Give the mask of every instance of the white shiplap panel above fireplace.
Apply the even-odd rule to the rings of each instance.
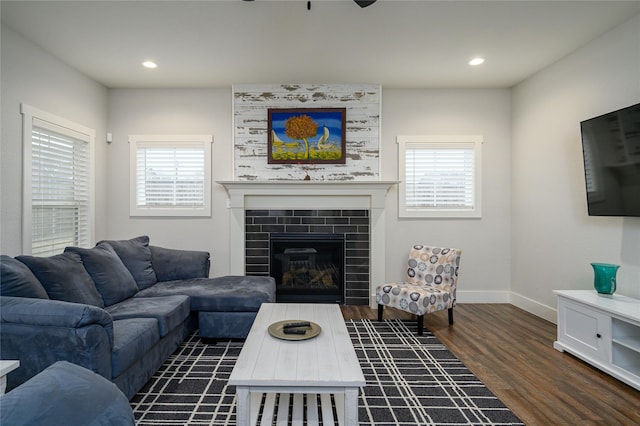
[[[332,181],[367,181],[380,179],[380,158],[381,86],[373,84],[241,84],[233,86],[233,123],[234,179],[243,181],[254,180],[266,181],[281,180],[301,180],[308,171],[313,180]],[[268,108],[346,108],[346,164],[318,164],[306,166],[297,164],[267,164]]]

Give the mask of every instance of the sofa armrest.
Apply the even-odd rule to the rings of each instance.
[[[210,262],[210,257],[209,252],[171,249],[155,246],[149,246],[151,251],[152,261],[152,265],[157,277],[158,281],[165,281],[182,280],[196,278],[206,278],[209,276]]]
[[[8,390],[24,382],[57,361],[64,360],[80,365],[111,380],[111,352],[113,344],[113,324],[111,316],[105,311],[94,306],[53,300],[0,296],[0,359],[20,359],[20,367],[8,376]]]
[[[104,425],[134,425],[135,421],[132,409],[125,395],[111,382],[100,376],[77,365],[62,361],[57,362],[17,388],[0,398],[0,423],[17,426],[56,424],[69,426]]]
[[[109,329],[109,333],[112,340],[112,319],[109,313],[102,309],[95,306],[54,300],[17,297],[6,297],[0,297],[0,317],[3,323],[27,324],[39,326],[80,327],[92,324],[99,324]]]

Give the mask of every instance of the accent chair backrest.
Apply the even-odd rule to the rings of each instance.
[[[456,292],[461,253],[461,249],[433,247],[424,245],[414,245],[410,251],[408,260],[407,281],[413,284],[427,284],[438,288],[442,291],[448,292],[455,301],[456,297]]]

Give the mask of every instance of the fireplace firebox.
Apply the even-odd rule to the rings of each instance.
[[[344,253],[345,239],[343,234],[285,233],[272,233],[269,238],[270,254],[270,274],[276,281],[276,300],[284,302],[344,303]]]

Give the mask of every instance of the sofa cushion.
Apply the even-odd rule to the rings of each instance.
[[[80,256],[75,253],[64,253],[48,257],[20,256],[15,258],[27,265],[43,286],[51,299],[92,305],[104,308],[104,303],[93,282],[83,265]]]
[[[94,282],[97,290],[101,295],[104,302],[105,306],[109,306],[131,297],[139,290],[133,277],[114,250],[108,243],[100,243],[95,247],[90,249],[75,247],[67,247],[64,252],[70,252],[77,253],[81,258],[84,266]]]
[[[128,299],[104,309],[112,316],[113,320],[132,318],[154,318],[157,320],[159,332],[161,337],[165,336],[184,321],[190,315],[190,306],[189,297],[184,295],[175,295],[171,296],[148,298],[136,298]]]
[[[0,255],[0,295],[5,296],[23,297],[49,299],[48,295],[42,285],[25,264],[7,255]]]
[[[127,398],[113,383],[101,376],[83,367],[64,361],[59,361],[50,366],[20,386],[0,398],[0,424],[17,426],[28,425],[47,425],[54,424],[70,426],[129,425],[134,426],[135,422],[132,409]]]
[[[135,298],[141,297],[154,297],[178,294],[188,295],[191,299],[191,311],[238,312],[257,312],[262,303],[275,303],[275,282],[272,277],[254,276],[224,276],[213,278],[201,278],[163,282],[159,282],[155,285],[136,294]]]
[[[210,253],[203,251],[178,250],[154,246],[150,246],[153,265],[158,281],[184,280],[194,278],[205,278],[209,276],[210,259]]]
[[[149,248],[149,236],[140,236],[129,240],[107,240],[101,241],[97,244],[106,243],[113,248],[133,277],[139,289],[143,289],[153,285],[158,281],[152,263],[151,252]]]
[[[114,332],[114,343],[112,351],[112,374],[114,378],[120,375],[146,354],[160,339],[157,322],[154,318],[134,318],[117,320],[113,322]]]

